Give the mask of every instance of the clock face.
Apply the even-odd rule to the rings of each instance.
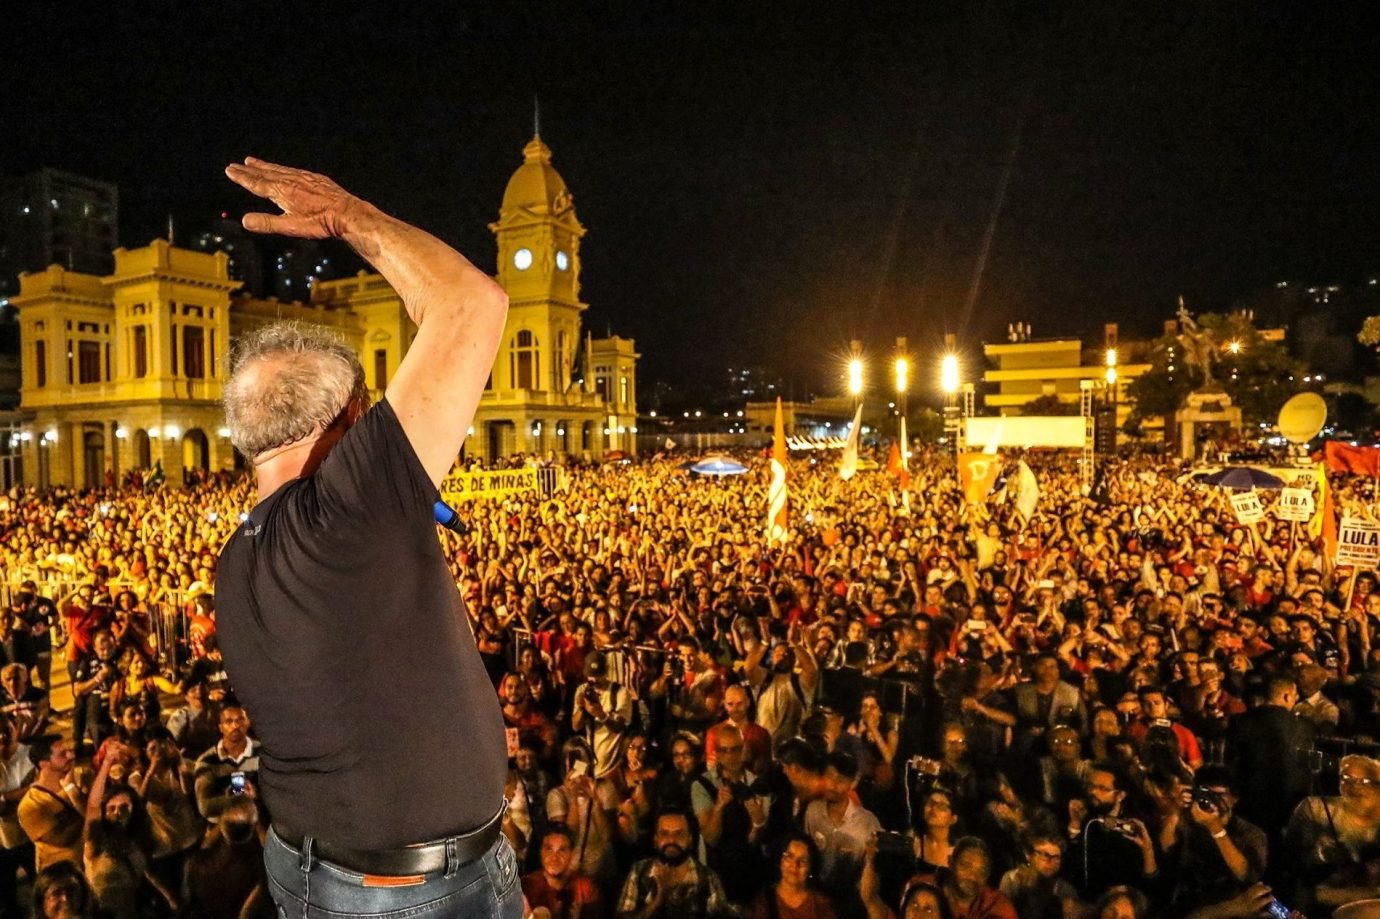
[[[566,271],[569,267],[569,256],[563,251],[558,250],[555,257],[555,263],[559,271]]]
[[[529,268],[533,261],[533,256],[531,250],[525,247],[519,249],[514,253],[513,260],[514,266],[519,270],[525,270]]]

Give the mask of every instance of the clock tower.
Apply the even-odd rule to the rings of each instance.
[[[489,226],[498,241],[497,280],[509,295],[509,310],[504,339],[495,365],[492,389],[565,392],[579,371],[573,365],[580,342],[580,314],[588,307],[579,300],[580,241],[586,231],[576,216],[571,195],[563,179],[551,165],[552,152],[537,133],[523,149],[523,163],[511,177],[504,194],[498,221]]]

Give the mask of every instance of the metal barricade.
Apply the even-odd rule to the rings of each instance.
[[[560,489],[563,470],[555,466],[540,466],[536,469],[539,492],[543,498],[549,498]]]
[[[188,633],[187,598],[184,591],[169,591],[166,599],[146,604],[157,656],[157,665],[164,675],[176,679],[181,665],[188,659],[187,639]],[[62,648],[67,638],[61,607],[88,579],[68,576],[48,577],[37,576],[30,578],[17,576],[10,572],[0,572],[0,602],[8,607],[26,579],[33,580],[39,595],[53,601],[58,608],[59,617],[54,624],[53,645],[55,653]],[[105,586],[113,600],[121,591],[133,589],[133,583],[111,580]]]

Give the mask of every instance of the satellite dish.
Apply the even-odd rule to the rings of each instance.
[[[1278,427],[1281,435],[1290,442],[1296,444],[1305,444],[1320,432],[1327,418],[1327,407],[1323,398],[1316,393],[1306,392],[1297,395],[1288,400],[1279,412]]]

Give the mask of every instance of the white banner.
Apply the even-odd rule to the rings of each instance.
[[[965,419],[966,441],[961,447],[971,450],[995,452],[1002,447],[1028,448],[1033,447],[1080,448],[1084,446],[1086,435],[1085,420],[1080,416],[982,416]]]
[[[1344,519],[1341,523],[1339,531],[1336,564],[1341,565],[1355,566],[1367,569],[1375,568],[1380,565],[1380,525],[1362,522],[1354,519]]]
[[[1312,490],[1307,488],[1283,488],[1281,492],[1276,514],[1281,520],[1303,522],[1310,521],[1315,511],[1315,505],[1312,494]]]
[[[1230,498],[1235,514],[1239,522],[1243,524],[1251,524],[1261,522],[1264,518],[1264,511],[1258,495],[1254,491],[1232,494]]]

